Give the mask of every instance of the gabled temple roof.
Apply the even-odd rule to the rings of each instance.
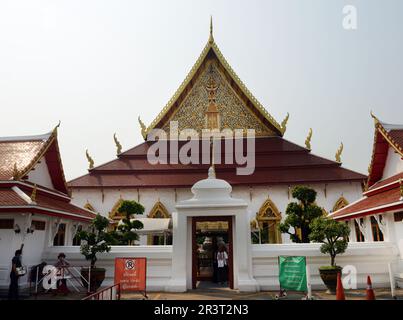
[[[397,125],[389,124],[381,122],[378,118],[371,114],[374,119],[375,127],[373,150],[371,161],[370,166],[369,164],[368,187],[369,187],[381,180],[387,159],[389,147],[393,148],[397,154],[398,153],[403,159],[403,125]]]
[[[286,128],[286,124],[288,117],[280,124],[274,119],[248,89],[231,67],[222,54],[214,40],[212,32],[212,24],[211,26],[209,39],[199,57],[182,83],[173,96],[157,116],[147,128],[139,119],[142,130],[142,134],[145,140],[151,129],[158,128],[163,128],[167,123],[171,117],[181,106],[181,104],[188,95],[192,88],[196,83],[206,65],[207,60],[212,59],[216,60],[220,71],[225,76],[226,80],[236,93],[239,99],[241,99],[249,110],[267,129],[267,135],[272,135],[283,136]]]
[[[216,170],[217,178],[224,179],[233,186],[240,185],[302,184],[350,181],[358,181],[362,182],[366,179],[365,175],[343,168],[340,163],[322,158],[313,154],[307,149],[288,141],[281,137],[260,137],[255,139],[256,163],[255,172],[251,175],[236,175],[236,164],[216,164]],[[92,169],[85,175],[69,182],[69,188],[170,188],[174,187],[183,188],[189,188],[196,182],[205,178],[210,164],[161,164],[153,165],[148,162],[147,151],[153,142],[145,142],[119,155],[116,159]],[[224,159],[224,144],[221,149],[221,159]],[[179,147],[186,142],[179,142]],[[168,149],[168,160],[169,158],[169,146]],[[203,150],[199,149],[201,155]]]
[[[51,132],[43,135],[14,137],[6,137],[0,138],[0,180],[25,180],[30,171],[34,169],[38,162],[44,159],[49,169],[50,176],[55,189],[65,194],[68,194],[68,190],[61,161],[57,137],[57,127]]]

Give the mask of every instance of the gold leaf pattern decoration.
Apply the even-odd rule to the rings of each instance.
[[[210,68],[206,68],[197,80],[195,84],[179,107],[162,129],[166,132],[170,130],[169,121],[177,121],[179,130],[191,128],[201,133],[201,130],[206,128],[205,116],[208,105],[208,93],[205,89],[212,78],[218,87],[216,94],[217,109],[220,114],[220,127],[233,129],[255,129],[256,135],[262,134],[275,135],[273,132],[268,132],[267,128],[252,112],[235,93],[216,66],[213,62],[209,62],[213,64]]]

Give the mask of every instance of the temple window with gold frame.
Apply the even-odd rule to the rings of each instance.
[[[260,209],[256,216],[256,226],[258,231],[258,235],[256,232],[252,233],[252,239],[253,243],[268,244],[282,243],[280,229],[278,228],[281,221],[281,214],[273,202],[268,198],[263,204]]]

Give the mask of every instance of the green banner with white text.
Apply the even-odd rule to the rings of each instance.
[[[278,260],[279,262],[279,276],[280,288],[283,289],[295,291],[301,291],[306,292],[307,290],[306,262],[306,258],[299,256],[279,256]]]

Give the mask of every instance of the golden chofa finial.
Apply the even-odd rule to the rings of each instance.
[[[89,164],[89,169],[93,169],[94,167],[94,161],[90,155],[89,156],[88,150],[87,148],[86,153],[87,160]]]
[[[341,144],[337,151],[336,150],[335,159],[336,157],[336,162],[341,163],[341,155],[344,147],[342,142]]]
[[[380,123],[379,119],[375,116],[373,112],[371,111],[370,113],[372,118],[374,119],[375,126],[376,126]]]
[[[58,128],[60,127],[61,123],[60,119],[58,123],[56,126],[55,126],[52,132],[53,134],[57,134]]]
[[[287,124],[289,117],[289,113],[287,113],[286,117],[284,119],[281,123],[281,131],[284,136],[285,131],[286,133]]]
[[[212,15],[210,18],[210,28],[209,41],[210,43],[214,42],[213,33],[213,24]]]
[[[121,153],[122,149],[122,145],[120,143],[117,138],[116,133],[114,133],[114,137],[113,135],[114,141],[117,149],[116,153],[117,151],[117,155],[119,155]]]
[[[35,183],[34,185],[34,189],[33,187],[32,193],[30,197],[30,198],[32,202],[36,202],[37,189],[37,185]]]
[[[138,118],[138,121],[140,125],[141,129],[141,133],[144,139],[146,139],[147,135],[147,128],[140,118],[140,115]]]
[[[313,134],[312,128],[310,128],[308,134],[308,135],[305,141],[305,145],[308,150],[311,150],[311,144],[312,132]]]
[[[20,173],[17,167],[17,165],[18,164],[14,163],[13,172],[13,180],[18,180],[19,178]]]

